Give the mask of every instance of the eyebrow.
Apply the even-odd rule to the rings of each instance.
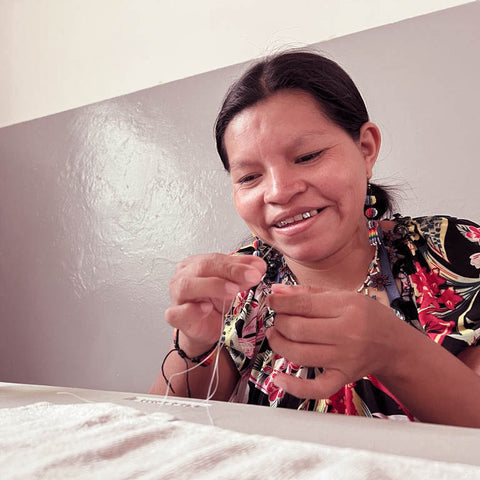
[[[325,136],[326,132],[325,130],[311,130],[313,131],[308,131],[304,132],[296,137],[292,142],[292,146],[295,147],[299,145],[302,141],[311,137],[316,137]]]
[[[233,165],[231,161],[229,163],[230,168],[229,169],[229,173],[232,173],[232,171],[248,169],[258,163],[252,160],[244,159],[246,160],[239,160],[233,163]]]

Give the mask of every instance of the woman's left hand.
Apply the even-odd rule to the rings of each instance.
[[[275,377],[275,385],[300,398],[326,398],[334,394],[344,385],[357,380],[366,375],[388,375],[389,370],[400,354],[397,347],[404,343],[405,335],[410,333],[408,325],[398,319],[390,308],[367,296],[355,292],[339,290],[326,291],[310,287],[296,286],[274,285],[273,292],[268,298],[269,305],[276,313],[274,326],[267,330],[267,338],[273,350],[292,362],[303,366],[323,367],[323,374],[317,374],[315,379],[303,379],[280,373]]]

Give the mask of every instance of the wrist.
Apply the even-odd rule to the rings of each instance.
[[[389,359],[383,362],[375,374],[384,384],[394,382],[408,382],[413,372],[418,367],[418,363],[421,362],[422,353],[426,347],[429,352],[430,343],[429,339],[414,327],[405,323],[401,323],[396,326],[401,330],[391,336],[397,340],[392,340],[383,359]]]
[[[192,341],[184,335],[182,335],[182,345],[180,345],[180,330],[175,328],[173,340],[174,348],[177,352],[179,356],[195,364],[198,364],[205,367],[212,363],[215,358],[218,341],[213,344],[207,345],[192,345]]]

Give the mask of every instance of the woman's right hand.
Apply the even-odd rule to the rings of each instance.
[[[190,357],[203,353],[219,339],[223,326],[223,314],[228,311],[237,293],[246,290],[259,283],[266,270],[266,264],[261,258],[249,255],[239,255],[235,256],[215,253],[191,256],[180,262],[170,283],[171,306],[165,312],[167,322],[174,327],[180,329],[182,333],[182,347]]]

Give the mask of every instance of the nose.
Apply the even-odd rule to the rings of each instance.
[[[266,188],[264,194],[264,199],[265,203],[287,204],[295,195],[306,191],[307,187],[306,181],[297,169],[286,166],[276,166],[269,169],[267,176]]]

